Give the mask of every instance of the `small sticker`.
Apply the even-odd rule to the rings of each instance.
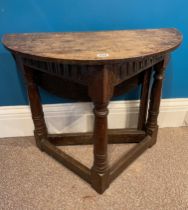
[[[104,58],[109,56],[109,54],[107,53],[101,53],[96,55],[98,56],[96,57]]]

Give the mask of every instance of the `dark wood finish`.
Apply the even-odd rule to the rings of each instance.
[[[94,149],[94,162],[91,171],[92,186],[98,193],[103,193],[109,184],[108,180],[109,174],[109,169],[107,155],[108,135],[107,131],[108,127],[107,122],[108,109],[107,107],[109,102],[113,95],[113,82],[114,84],[113,75],[111,69],[109,69],[107,65],[104,65],[101,70],[99,67],[94,68],[97,69],[90,82],[89,91],[89,95],[94,104],[94,110],[93,110],[95,118],[94,123],[94,131],[93,135]]]
[[[57,146],[76,145],[86,145],[93,144],[93,138],[92,140],[93,133],[91,132],[87,132],[89,133],[77,133],[57,134],[49,134],[48,137],[49,141],[53,144]],[[108,130],[108,143],[114,144],[131,143],[138,143],[143,140],[146,135],[145,131],[133,129],[112,129]]]
[[[45,139],[41,141],[41,145],[42,149],[46,152],[51,156],[75,173],[80,176],[86,181],[89,183],[90,183],[90,173],[91,175],[89,168],[88,168],[73,158],[56,147],[47,140],[45,140]]]
[[[91,101],[91,100],[88,94],[88,86],[86,85],[79,84],[75,82],[72,82],[63,78],[60,78],[56,76],[44,73],[45,72],[37,71],[36,74],[36,83],[44,89],[50,93],[56,95],[60,97],[72,99],[82,101]],[[140,84],[142,83],[142,75],[144,72],[139,75],[141,76],[135,76],[119,84],[114,87],[114,92],[113,96],[116,97],[121,95],[124,93],[134,89]]]
[[[167,56],[169,55],[165,56],[164,60],[160,62],[154,66],[155,73],[154,74],[154,79],[152,87],[151,94],[150,102],[148,116],[146,127],[146,131],[148,135],[153,135],[151,134],[155,133],[155,138],[153,138],[151,142],[151,146],[156,143],[158,126],[157,124],[157,120],[159,112],[160,102],[162,88],[162,84],[164,76],[164,72],[166,68],[168,62],[169,56]]]
[[[165,54],[176,48],[181,43],[182,35],[175,29],[154,29],[150,30],[132,30],[112,31],[96,32],[66,33],[39,33],[11,34],[7,35],[3,38],[3,42],[6,47],[12,51],[31,58],[35,58],[38,60],[59,61],[63,61],[63,63],[80,64],[86,63],[93,64],[108,64],[112,62],[118,62],[132,60],[136,60],[142,58],[150,57],[161,54]]]
[[[142,85],[141,94],[140,107],[139,112],[138,125],[138,129],[142,129],[143,130],[145,129],[145,125],[147,114],[148,102],[149,92],[150,80],[152,69],[151,67],[150,69],[149,69],[144,72]]]
[[[98,32],[76,33],[42,33],[5,35],[3,39],[3,43],[7,49],[9,49],[16,60],[18,61],[24,75],[30,103],[32,116],[35,128],[35,137],[37,146],[88,182],[99,193],[103,193],[114,179],[131,163],[149,147],[156,143],[158,127],[157,120],[159,110],[163,76],[167,64],[169,53],[180,45],[182,38],[181,34],[175,29],[157,29],[153,30],[140,30],[118,31]],[[84,101],[91,101],[94,105],[94,133],[89,133],[63,134],[59,135],[48,134],[43,114],[38,87],[36,86],[40,86],[53,94],[63,97]],[[136,87],[141,84],[142,85],[139,115],[137,129],[129,129],[109,130],[107,117],[108,115],[108,105],[112,97],[123,94]],[[94,144],[94,161],[91,170],[56,147],[60,145],[83,145],[85,144]],[[111,167],[109,167],[107,153],[107,149],[108,143],[139,143],[124,155]],[[150,90],[150,77],[154,70],[154,77],[150,95],[149,112],[148,109],[148,101]]]
[[[67,98],[75,100],[84,101],[90,101],[88,94],[87,86],[85,85],[80,84],[61,78],[60,78],[57,76],[52,75],[39,71],[37,71],[37,75],[36,76],[37,78],[36,83],[44,89],[50,93],[60,97]]]
[[[47,130],[44,118],[43,110],[41,105],[39,92],[38,89],[37,85],[36,85],[34,77],[33,70],[28,67],[24,66],[23,67],[23,71],[26,81],[27,88],[29,101],[30,101],[30,105],[32,116],[33,121],[35,129],[34,132],[35,137],[37,146],[40,148],[41,148],[41,140],[47,138]]]
[[[149,145],[152,138],[150,136],[146,136],[139,144],[134,146],[128,153],[122,156],[119,160],[114,163],[110,170],[110,173],[109,182],[112,182],[119,174],[123,172],[123,170],[127,167],[137,158],[147,149]]]
[[[61,63],[64,61],[56,61],[58,62],[50,61],[37,60],[34,58],[36,57],[30,58],[23,56],[22,60],[23,60],[24,65],[49,74],[55,76],[59,76],[57,77],[65,79],[68,81],[74,82],[78,84],[86,85],[90,85],[88,83],[90,78],[95,72],[95,68],[90,68],[91,64],[82,64],[84,65],[76,64],[71,64]],[[108,65],[109,71],[113,72],[113,74],[115,74],[114,80],[114,84],[117,85],[127,80],[149,68],[161,61],[162,61],[164,57],[163,53],[158,55],[154,55],[150,57],[138,58],[134,60],[124,60],[117,64],[114,64]],[[94,66],[98,66],[100,65],[102,70],[102,64],[94,65]]]

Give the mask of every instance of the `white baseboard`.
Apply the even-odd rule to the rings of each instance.
[[[91,131],[93,126],[92,103],[67,103],[65,104],[59,104],[43,105],[47,126],[50,133],[83,132]],[[27,106],[5,106],[0,108],[0,138],[6,137],[27,136],[33,135],[33,124],[31,119],[30,108]],[[158,123],[160,127],[173,127],[188,126],[188,99],[162,99],[161,104],[160,113]],[[137,119],[138,117],[139,101],[116,101],[110,103],[109,108],[109,128],[121,128],[128,127],[132,128],[136,126]]]

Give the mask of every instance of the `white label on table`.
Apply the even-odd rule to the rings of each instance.
[[[104,58],[109,56],[109,54],[107,53],[100,53],[96,55],[98,56],[96,57]]]

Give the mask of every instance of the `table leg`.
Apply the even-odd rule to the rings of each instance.
[[[30,105],[32,117],[34,124],[35,129],[34,132],[36,143],[38,147],[42,150],[41,143],[42,140],[47,138],[47,130],[45,122],[44,117],[42,106],[40,101],[40,97],[38,88],[34,80],[34,74],[32,69],[28,67],[24,66],[24,75],[26,82],[27,89]]]
[[[151,92],[149,109],[147,122],[146,127],[146,133],[151,136],[152,136],[152,139],[150,147],[154,145],[156,143],[157,137],[158,128],[157,121],[158,116],[159,112],[160,103],[162,87],[162,83],[164,78],[164,72],[166,68],[168,61],[168,56],[166,56],[163,61],[160,62],[154,66],[154,71],[155,71],[154,75],[154,79]]]
[[[150,81],[151,76],[152,68],[150,68],[144,72],[144,76],[143,77],[141,93],[140,106],[139,112],[138,125],[138,129],[141,130],[145,130],[146,118],[147,116],[148,102],[149,93]]]
[[[94,146],[94,161],[93,166],[91,170],[91,184],[94,189],[99,193],[103,193],[105,190],[109,185],[109,168],[107,156],[107,147],[108,143],[107,126],[108,128],[107,122],[108,108],[107,108],[109,101],[113,94],[112,87],[110,72],[105,66],[104,68],[97,71],[89,86],[89,94],[94,104],[94,117],[95,115],[94,128],[93,138]]]

